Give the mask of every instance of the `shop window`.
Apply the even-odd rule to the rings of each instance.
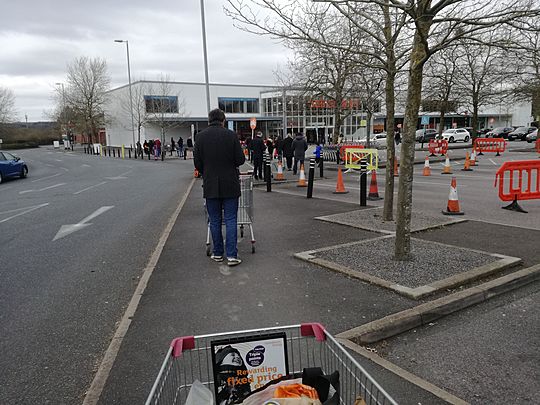
[[[259,100],[251,98],[223,98],[219,97],[218,100],[218,107],[226,113],[259,113]]]
[[[145,106],[147,113],[178,113],[178,96],[144,96]]]

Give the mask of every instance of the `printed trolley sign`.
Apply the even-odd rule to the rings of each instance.
[[[211,341],[212,362],[215,386],[216,404],[232,404],[247,397],[250,393],[272,381],[288,375],[288,365],[286,339],[285,333],[274,333],[272,334]]]
[[[257,123],[257,121],[255,117],[254,117],[250,119],[250,127],[253,131],[256,127]]]

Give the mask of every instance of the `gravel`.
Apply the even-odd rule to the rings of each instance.
[[[396,226],[395,221],[382,221],[382,210],[378,208],[376,209],[366,209],[331,215],[315,218],[321,220],[373,231],[378,231],[395,232]],[[428,228],[446,225],[458,222],[462,222],[462,220],[442,215],[438,216],[431,216],[423,212],[413,212],[411,218],[411,231],[416,232]]]
[[[388,237],[379,239],[363,241],[356,244],[313,253],[317,257],[349,268],[353,270],[365,273],[405,286],[414,288],[447,278],[454,275],[459,274],[498,260],[498,257],[453,246],[434,243],[412,238],[411,243],[412,260],[405,262],[395,261],[393,257],[395,237]]]

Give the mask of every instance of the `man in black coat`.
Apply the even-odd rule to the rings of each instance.
[[[290,133],[286,135],[288,136],[283,140],[283,154],[286,159],[287,169],[290,171],[292,168],[292,159],[294,154],[293,145],[292,147],[293,141],[291,134]]]
[[[251,149],[254,168],[254,178],[258,180],[259,178],[263,179],[263,154],[266,148],[262,139],[262,132],[256,132],[256,137],[251,141],[250,145]]]
[[[246,161],[236,133],[224,127],[225,115],[220,109],[215,109],[209,112],[209,127],[198,134],[194,150],[194,161],[195,167],[203,177],[203,195],[206,200],[206,206],[209,217],[213,246],[213,253],[211,257],[214,261],[223,262],[223,254],[226,253],[229,267],[241,263],[237,253],[237,223],[238,201],[241,194],[238,168]],[[222,232],[222,218],[226,227],[226,243],[224,248]]]

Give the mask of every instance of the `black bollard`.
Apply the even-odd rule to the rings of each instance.
[[[321,178],[325,177],[324,176],[324,158],[322,155],[321,158],[319,160],[320,177]]]
[[[366,206],[367,204],[367,160],[365,159],[361,159],[360,164],[361,168],[360,175],[360,206]]]
[[[268,159],[267,156],[267,152],[264,152],[263,157],[263,179],[266,183],[267,179],[267,176],[266,167]]]
[[[116,151],[114,147],[113,150],[113,157],[116,157]]]
[[[265,165],[264,168],[264,172],[266,183],[267,192],[271,192],[272,190],[272,186],[271,179],[272,181],[271,170],[271,164],[269,159],[266,159]]]
[[[131,159],[131,146],[128,150],[128,158]]]
[[[311,157],[310,159],[309,168],[308,180],[307,193],[307,198],[312,198],[313,192],[314,175],[315,171],[315,158]]]

